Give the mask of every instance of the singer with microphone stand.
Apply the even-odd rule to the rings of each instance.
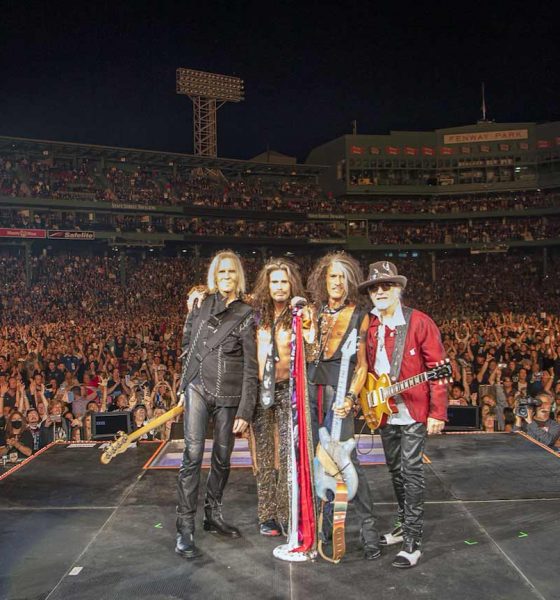
[[[257,350],[259,374],[259,399],[250,430],[250,438],[254,471],[257,483],[259,532],[264,536],[278,536],[287,534],[289,517],[288,469],[288,454],[290,450],[290,432],[292,417],[290,391],[290,378],[292,331],[292,308],[308,304],[303,297],[304,290],[297,264],[285,259],[271,259],[264,266],[258,275],[253,295],[253,303],[257,318]],[[304,337],[311,341],[313,324],[311,312],[306,308],[307,317],[304,321]]]

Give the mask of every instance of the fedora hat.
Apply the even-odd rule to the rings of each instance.
[[[400,286],[404,289],[407,283],[407,278],[398,274],[398,271],[396,267],[393,263],[386,261],[379,261],[369,265],[368,279],[358,286],[358,290],[363,293],[367,293],[367,290],[374,285],[386,282],[396,284]]]

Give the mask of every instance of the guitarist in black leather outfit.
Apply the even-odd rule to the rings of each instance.
[[[344,408],[333,410],[334,414],[343,419],[340,442],[354,437],[354,408],[367,374],[367,363],[365,339],[369,324],[368,312],[357,305],[359,298],[358,285],[362,280],[362,274],[358,263],[354,258],[342,252],[329,254],[319,261],[310,277],[308,286],[318,310],[318,335],[316,355],[308,370],[311,406],[314,423],[313,431],[315,447],[318,440],[318,429],[331,410],[336,394],[341,362],[341,348],[353,328],[358,328],[359,346],[350,363]],[[375,560],[381,556],[378,532],[376,528],[372,494],[364,471],[358,460],[357,453],[354,449],[350,456],[358,477],[358,488],[352,503],[361,522],[361,536],[365,560]]]
[[[190,311],[183,330],[183,369],[179,393],[185,393],[185,413],[184,417],[185,447],[183,460],[178,479],[177,534],[176,552],[185,558],[195,558],[199,553],[194,541],[194,524],[206,432],[209,418],[213,417],[214,439],[210,470],[206,488],[204,530],[232,538],[240,537],[239,530],[222,519],[222,496],[230,472],[230,459],[234,443],[234,434],[241,433],[246,429],[254,411],[257,394],[257,363],[254,318],[252,308],[240,298],[245,291],[245,277],[239,256],[230,251],[217,253],[209,267],[207,287],[209,293],[197,308]]]

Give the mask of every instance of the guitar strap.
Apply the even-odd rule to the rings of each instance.
[[[322,536],[319,536],[318,551],[322,558],[329,562],[336,564],[340,562],[345,553],[345,520],[347,511],[348,499],[347,486],[341,477],[337,481],[334,505],[332,540],[333,552],[331,557],[327,556],[323,550],[323,541]],[[318,525],[318,531],[322,533],[325,502],[322,502]]]
[[[405,325],[396,325],[396,338],[391,361],[389,375],[392,383],[397,381],[400,373],[404,351],[405,344],[410,322],[412,311],[410,307],[403,306],[402,308],[405,321]],[[400,394],[394,397],[402,401]]]

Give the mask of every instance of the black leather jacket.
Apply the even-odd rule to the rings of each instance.
[[[206,393],[215,397],[216,406],[238,406],[237,416],[250,422],[256,405],[258,376],[255,323],[253,312],[250,306],[240,300],[235,300],[226,307],[224,299],[220,294],[212,294],[203,300],[200,307],[191,311],[186,320],[183,331],[182,350],[184,354],[181,384],[178,393],[183,392],[189,383],[198,378]]]

